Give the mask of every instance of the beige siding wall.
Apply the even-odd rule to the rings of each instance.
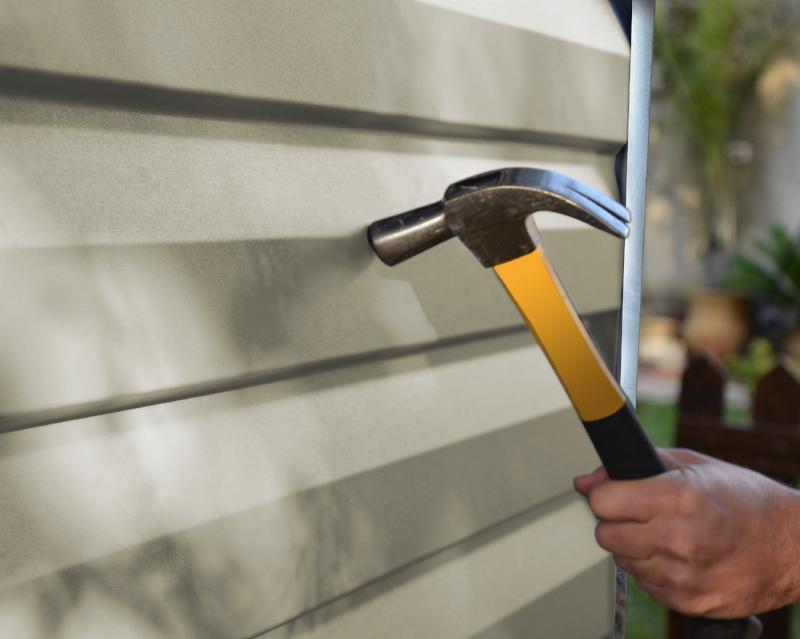
[[[439,198],[447,183],[476,172],[514,164],[556,169],[613,193],[613,149],[624,140],[627,98],[627,48],[606,2],[543,2],[433,2],[85,2],[0,2],[0,281],[6,302],[0,317],[0,544],[0,637],[551,637],[602,638],[609,627],[609,561],[593,542],[591,515],[570,490],[571,477],[597,461],[553,373],[495,281],[455,242],[391,270],[372,257],[363,230],[371,220]],[[540,219],[549,253],[579,309],[607,352],[613,351],[614,315],[619,296],[620,245],[574,222],[545,215]],[[584,613],[569,615],[575,599]]]

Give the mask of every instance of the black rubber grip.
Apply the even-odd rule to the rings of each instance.
[[[626,402],[619,410],[607,417],[597,420],[584,422],[585,428],[604,466],[612,479],[637,479],[655,476],[667,470],[641,426],[633,409]]]
[[[732,620],[716,620],[701,618],[691,618],[687,620],[685,639],[759,639],[762,629],[762,624],[755,616],[744,619]]]

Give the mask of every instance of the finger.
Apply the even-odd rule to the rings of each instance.
[[[620,568],[633,576],[638,582],[642,581],[658,588],[662,597],[670,597],[674,599],[678,596],[696,598],[707,589],[705,572],[698,570],[690,564],[664,555],[657,554],[647,559],[641,560],[615,556],[614,560]]]
[[[653,591],[658,593],[662,592],[666,587],[662,584],[658,584],[645,580],[645,579],[633,577],[635,580],[638,587],[648,593],[653,598]]]
[[[598,545],[617,556],[629,559],[643,560],[651,557],[658,551],[660,536],[657,530],[654,530],[653,521],[645,524],[634,522],[612,522],[602,521],[596,526],[595,535]]]
[[[588,495],[590,508],[598,518],[611,521],[635,521],[646,523],[662,510],[669,507],[670,501],[675,495],[676,484],[679,480],[676,473],[666,473],[658,476],[639,480],[609,481],[595,485],[590,490]]]
[[[652,582],[645,579],[633,577],[638,587],[650,596],[656,602],[668,608],[672,609],[672,602],[669,594],[669,590],[665,585]]]
[[[713,616],[717,618],[736,618],[748,615],[747,611],[728,610],[723,606],[719,606],[719,597],[712,595],[689,591],[683,591],[667,585],[654,583],[641,579],[636,579],[637,586],[657,602],[674,611],[685,615],[696,616]]]
[[[590,473],[577,476],[573,479],[573,484],[576,491],[585,496],[597,485],[610,479],[606,470],[602,465]]]
[[[660,556],[654,556],[643,560],[624,557],[615,555],[614,560],[615,564],[621,569],[635,578],[637,582],[645,582],[663,589],[667,589],[674,586],[673,579],[679,568],[673,560],[666,559]]]

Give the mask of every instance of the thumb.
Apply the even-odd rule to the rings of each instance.
[[[593,488],[609,480],[608,474],[606,470],[602,465],[590,473],[581,475],[574,478],[573,483],[574,489],[579,493],[586,496],[590,493]]]

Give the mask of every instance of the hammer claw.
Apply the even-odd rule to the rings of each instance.
[[[588,197],[573,189],[567,187],[562,194],[570,199],[578,206],[586,211],[588,215],[579,217],[582,221],[604,231],[609,232],[623,239],[628,237],[629,232],[629,228],[627,224],[614,214],[595,200]]]
[[[623,222],[630,223],[631,219],[630,212],[619,202],[588,185],[558,173],[552,172],[553,175],[557,176],[564,185],[570,189],[577,192],[598,205]]]
[[[487,188],[509,186],[542,190],[560,193],[575,192],[590,200],[623,222],[628,223],[632,220],[630,213],[623,205],[607,195],[590,186],[561,173],[554,171],[522,167],[513,167],[479,174],[455,183],[448,188],[445,194],[445,201],[466,193]]]

